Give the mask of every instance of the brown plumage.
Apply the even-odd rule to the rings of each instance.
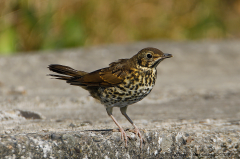
[[[139,136],[141,145],[142,145],[143,139],[139,130],[126,113],[128,105],[138,102],[150,93],[155,83],[157,72],[156,68],[160,62],[166,58],[172,57],[172,54],[164,54],[158,49],[149,47],[141,50],[135,55],[129,59],[119,59],[118,61],[110,63],[108,67],[97,70],[89,73],[82,71],[75,70],[70,67],[56,64],[51,64],[48,68],[52,71],[63,75],[50,74],[50,76],[56,77],[56,79],[64,80],[68,83],[72,85],[80,86],[85,89],[88,90],[92,97],[100,101],[106,108],[108,114],[120,129],[122,139],[126,140],[125,141],[125,145],[127,146],[127,136],[125,132],[115,119],[112,114],[112,107],[120,107],[121,112],[132,125],[134,126],[136,135]]]

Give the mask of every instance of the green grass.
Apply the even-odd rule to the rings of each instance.
[[[164,39],[177,40],[217,39],[232,38],[240,38],[240,0],[230,0],[226,1],[222,0],[167,0],[133,0],[129,1],[125,0],[114,0],[116,1],[103,0],[99,1],[95,0],[44,0],[20,0],[0,1],[0,2],[0,54],[12,54],[18,52],[24,52],[38,50],[45,50],[67,48],[96,45],[110,43],[123,43],[142,40]]]

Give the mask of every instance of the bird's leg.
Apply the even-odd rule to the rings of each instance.
[[[125,145],[127,148],[127,135],[125,131],[124,130],[113,116],[112,113],[112,109],[114,108],[111,107],[107,107],[109,108],[106,108],[108,114],[112,119],[118,127],[120,132],[121,132],[121,139],[124,140],[125,140]]]
[[[137,127],[129,117],[126,113],[127,109],[127,105],[126,107],[121,107],[120,110],[121,112],[125,117],[133,126],[135,130],[134,131],[136,135],[140,138],[140,146],[142,149],[142,145],[143,139],[141,135],[140,131]]]

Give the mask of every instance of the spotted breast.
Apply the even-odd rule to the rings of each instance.
[[[157,71],[156,69],[142,70],[140,71],[135,69],[131,71],[131,72],[122,83],[114,87],[109,87],[105,88],[103,87],[98,90],[100,95],[100,99],[101,103],[107,107],[124,107],[131,104],[135,103],[141,100],[149,94],[153,88],[155,84],[155,82]]]

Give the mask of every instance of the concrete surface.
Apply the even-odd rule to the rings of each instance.
[[[213,41],[179,42],[159,41],[157,42],[142,42],[125,45],[113,45],[48,52],[43,53],[25,54],[0,58],[0,158],[133,158],[240,158],[240,45],[240,41]],[[139,141],[132,132],[126,131],[132,137],[126,149],[120,138],[120,133],[112,130],[118,128],[108,116],[103,106],[90,97],[86,91],[78,87],[69,85],[62,81],[53,80],[47,75],[51,72],[46,68],[50,64],[61,64],[85,71],[92,71],[106,66],[110,63],[120,58],[128,58],[134,55],[141,49],[148,46],[159,48],[164,52],[173,54],[173,58],[164,60],[158,67],[158,78],[154,89],[145,99],[129,107],[128,114],[141,130],[146,140],[141,151],[139,147]],[[132,127],[120,113],[118,108],[115,108],[113,114],[125,129]]]

